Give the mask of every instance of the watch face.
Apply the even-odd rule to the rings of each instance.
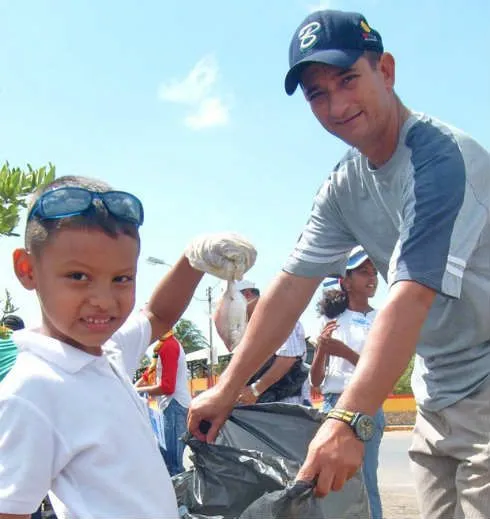
[[[373,418],[367,415],[361,415],[357,421],[356,426],[355,424],[356,433],[361,441],[369,441],[373,437],[375,429],[375,424]]]

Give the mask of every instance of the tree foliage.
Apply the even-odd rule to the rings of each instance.
[[[17,168],[11,168],[8,163],[5,163],[0,170],[0,236],[11,236],[19,221],[20,208],[27,208],[27,197],[43,185],[52,181],[55,177],[55,167],[51,164],[34,170],[28,163],[27,171]]]
[[[414,358],[413,356],[407,367],[402,375],[397,382],[393,391],[393,394],[412,394],[411,383],[411,376],[413,371],[414,363]]]
[[[186,319],[180,319],[175,326],[174,329],[175,336],[182,345],[186,354],[190,353],[209,346],[209,342],[208,341],[198,326],[190,320]]]
[[[1,314],[0,321],[4,321],[3,320],[7,315],[15,313],[19,308],[14,305],[13,300],[9,291],[6,288],[5,293],[5,298],[0,300],[0,304],[1,306],[0,310]]]

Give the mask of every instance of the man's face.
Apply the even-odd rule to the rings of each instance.
[[[98,230],[66,229],[60,231],[47,242],[38,256],[28,255],[31,266],[32,286],[25,286],[36,290],[40,301],[43,319],[43,330],[45,334],[93,354],[101,354],[101,346],[124,322],[135,305],[135,279],[139,247],[136,239],[122,234],[113,238]]]
[[[394,63],[391,55],[383,54],[379,63],[374,68],[366,58],[362,57],[353,64],[351,68],[345,69],[318,63],[313,63],[304,69],[301,76],[301,82],[304,94],[315,116],[326,130],[349,144],[359,149],[363,148],[379,136],[380,131],[386,123],[391,113],[393,96],[392,89],[394,81]]]
[[[247,301],[248,302],[250,302],[256,299],[258,297],[249,289],[243,289],[245,290],[241,290],[242,296],[243,294]]]

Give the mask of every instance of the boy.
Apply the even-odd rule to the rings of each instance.
[[[184,311],[203,273],[192,267],[184,255],[156,289],[144,311],[130,316],[135,300],[135,279],[140,243],[138,228],[143,222],[143,209],[140,201],[132,194],[111,190],[105,183],[81,177],[61,177],[36,194],[27,219],[25,248],[14,251],[14,269],[22,285],[29,290],[36,290],[42,313],[41,329],[17,332],[15,339],[20,351],[16,364],[0,386],[0,518],[29,517],[50,489],[52,503],[58,517],[96,518],[177,518],[178,514],[173,487],[150,427],[146,407],[133,389],[127,374],[133,373],[141,356],[150,343],[170,329]],[[224,260],[222,234],[203,261]]]

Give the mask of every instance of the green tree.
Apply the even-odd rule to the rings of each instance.
[[[3,306],[0,308],[1,316],[0,321],[4,321],[3,320],[6,315],[15,313],[18,309],[14,304],[11,296],[9,291],[6,288],[5,293],[5,299],[1,300],[0,299],[0,304]]]
[[[19,218],[20,210],[27,207],[27,197],[43,185],[52,181],[55,177],[55,167],[51,164],[42,167],[38,169],[33,169],[28,163],[27,171],[17,168],[10,168],[9,164],[5,162],[0,171],[0,236],[9,236],[16,235],[13,232],[19,222]]]
[[[402,375],[396,384],[392,394],[412,394],[411,383],[411,376],[413,371],[414,363],[414,358],[413,356],[407,367]]]
[[[190,320],[186,319],[180,319],[175,326],[174,329],[175,336],[182,345],[186,354],[190,353],[209,346],[209,342],[208,341],[198,326]]]

